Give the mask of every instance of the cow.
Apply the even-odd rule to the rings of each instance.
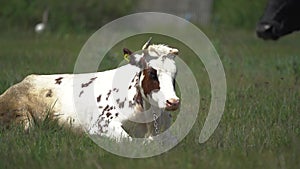
[[[300,1],[298,0],[269,0],[266,7],[263,15],[259,21],[256,27],[256,32],[258,37],[267,40],[271,39],[272,40],[276,40],[283,36],[284,36],[298,30],[300,30],[300,23],[299,19],[300,13]]]
[[[0,96],[0,122],[1,126],[8,126],[11,124],[21,124],[27,131],[34,126],[35,121],[41,121],[46,118],[57,120],[59,125],[70,127],[76,130],[83,130],[90,134],[103,136],[117,140],[134,137],[135,131],[131,133],[123,127],[130,121],[144,122],[144,129],[136,128],[135,130],[144,133],[136,133],[141,137],[145,137],[149,138],[170,127],[172,120],[170,112],[178,109],[180,104],[180,100],[175,91],[175,79],[177,70],[174,58],[178,55],[178,49],[162,44],[151,44],[149,39],[141,50],[133,53],[128,49],[124,49],[124,54],[128,56],[129,63],[115,69],[100,72],[77,74],[29,75],[21,82],[12,86]],[[156,121],[157,125],[153,125]],[[139,127],[142,125],[135,125]]]

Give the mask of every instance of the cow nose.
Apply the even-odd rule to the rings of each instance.
[[[179,107],[180,103],[180,100],[179,99],[171,98],[173,99],[168,99],[166,102],[166,106],[167,110],[175,110]]]
[[[272,31],[272,25],[268,24],[258,24],[256,30],[257,36],[260,37],[264,38],[266,35],[271,33]]]
[[[274,28],[275,29],[273,25],[268,23],[260,23],[262,24],[258,24],[256,28],[256,32],[257,36],[266,40],[271,39],[275,40],[279,38],[278,37],[274,32]]]

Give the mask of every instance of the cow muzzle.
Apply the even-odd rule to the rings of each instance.
[[[256,28],[256,33],[258,37],[263,39],[266,40],[270,39],[275,40],[277,40],[280,36],[276,33],[278,28],[279,24],[271,23],[259,23]]]
[[[179,108],[180,104],[180,100],[179,99],[175,99],[174,98],[166,100],[166,110],[171,111],[177,110]]]

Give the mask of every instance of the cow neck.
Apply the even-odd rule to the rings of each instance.
[[[141,90],[141,86],[139,85],[140,79],[142,72],[141,70],[137,75],[138,77],[137,83],[135,87],[136,89],[136,96],[135,94],[134,99],[135,103],[136,103],[141,106],[142,109],[144,109],[143,97],[142,96]]]
[[[137,103],[143,108],[143,112],[144,110],[148,110],[151,106],[151,104],[147,101],[147,97],[145,95],[143,89],[142,91],[142,86],[139,86],[143,83],[139,80],[141,80],[141,76],[145,69],[142,69],[138,74],[138,80],[139,84],[136,87],[137,94],[135,95],[137,96],[136,99],[136,103]]]

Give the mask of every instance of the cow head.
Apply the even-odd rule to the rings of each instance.
[[[141,51],[133,53],[126,49],[124,49],[124,54],[130,54],[130,64],[137,66],[141,69],[139,76],[139,89],[143,98],[147,100],[151,104],[159,107],[160,108],[164,108],[168,110],[175,110],[179,107],[180,101],[175,92],[175,84],[176,71],[177,71],[174,59],[178,54],[178,49],[172,48],[162,44],[156,45],[150,45],[150,39],[143,47]]]
[[[276,40],[282,36],[283,36],[292,32],[300,29],[299,14],[300,16],[300,1],[298,0],[269,0],[266,8],[264,14],[258,23],[256,29],[257,36],[266,40],[269,39]]]

